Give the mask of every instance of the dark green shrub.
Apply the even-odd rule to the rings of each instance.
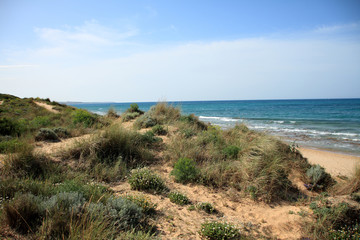
[[[352,200],[356,201],[360,203],[360,192],[355,192],[357,193],[352,193],[351,196]]]
[[[6,118],[1,118],[0,121],[0,135],[7,136],[5,135],[12,136],[20,136],[20,135],[22,132],[22,128],[20,124],[17,121]]]
[[[189,128],[185,128],[180,131],[183,135],[185,138],[190,138],[196,135],[196,133],[193,129]]]
[[[131,172],[131,176],[130,176],[128,181],[132,189],[136,190],[153,191],[159,193],[168,191],[168,189],[165,184],[163,180],[157,174],[153,173],[150,169],[146,168],[141,168],[143,169],[133,169]]]
[[[346,240],[344,239],[351,240],[356,240],[360,239],[360,224],[356,224],[352,226],[344,226],[339,229],[336,230],[331,228],[329,231],[329,238],[327,239],[342,240]]]
[[[231,146],[227,146],[224,150],[223,148],[223,154],[227,157],[225,158],[235,159],[237,158],[240,148],[236,146],[230,145]]]
[[[17,138],[8,139],[10,140],[5,140],[1,141],[0,139],[0,153],[13,153],[21,151],[26,148],[30,147],[26,142]]]
[[[168,195],[169,198],[171,202],[172,202],[179,205],[186,205],[191,203],[188,197],[185,195],[179,192],[170,192]]]
[[[158,137],[156,137],[153,131],[149,131],[145,132],[145,133],[141,135],[141,142],[147,146],[150,146],[154,144],[162,142],[162,139]]]
[[[54,128],[52,129],[59,138],[66,138],[70,137],[70,134],[66,128],[60,127],[56,127],[58,128]]]
[[[41,219],[43,212],[40,206],[40,199],[31,194],[24,194],[18,196],[10,202],[4,205],[4,211],[5,219],[7,223],[10,227],[23,234],[31,232],[34,233],[36,229],[41,223]]]
[[[144,112],[140,110],[138,104],[134,103],[129,106],[131,107],[127,109],[126,112],[132,113],[136,113],[143,114]]]
[[[308,177],[310,180],[310,184],[312,184],[312,188],[315,189],[324,189],[331,185],[333,182],[332,178],[331,177],[328,173],[325,172],[324,168],[323,168],[319,165],[314,165],[306,171],[307,178]]]
[[[179,120],[182,122],[185,122],[190,124],[196,126],[197,129],[202,130],[207,130],[208,126],[208,125],[198,119],[198,117],[193,114],[189,114],[191,115],[182,115]]]
[[[127,195],[122,198],[124,198],[134,203],[142,209],[144,214],[151,214],[155,213],[157,205],[158,204],[152,203],[150,198],[144,195]]]
[[[211,240],[230,240],[241,239],[241,231],[235,225],[225,222],[219,222],[215,221],[213,222],[206,222],[201,225],[201,229],[199,232],[201,238]]]
[[[35,138],[36,141],[45,141],[56,142],[60,141],[60,140],[56,133],[52,130],[48,128],[41,128],[36,135]]]
[[[199,171],[196,166],[196,162],[191,159],[187,158],[180,158],[175,164],[173,169],[170,174],[174,176],[176,182],[185,183],[191,182],[195,182],[198,180],[199,176]]]
[[[197,204],[196,207],[198,210],[202,210],[205,211],[205,212],[210,214],[218,212],[216,210],[211,203],[205,202],[201,202]]]
[[[166,129],[163,129],[165,128],[161,125],[154,125],[156,126],[152,127],[152,131],[157,135],[166,135],[167,133]]]
[[[127,172],[127,168],[125,163],[124,162],[120,156],[117,162],[111,163],[98,163],[92,168],[91,173],[97,181],[114,182],[125,178]]]
[[[87,111],[83,109],[77,109],[72,115],[74,125],[75,124],[83,124],[84,127],[90,127],[95,123],[97,119],[96,115],[92,114]]]

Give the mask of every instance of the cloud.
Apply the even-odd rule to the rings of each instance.
[[[29,65],[24,64],[26,65],[0,65],[0,70],[13,69],[25,68],[29,68],[38,67],[38,65],[33,65],[27,64]]]
[[[321,26],[315,29],[314,32],[317,33],[327,34],[332,33],[346,32],[353,31],[359,31],[360,29],[360,24],[359,22],[355,22],[355,23],[344,24],[340,25],[327,25]]]

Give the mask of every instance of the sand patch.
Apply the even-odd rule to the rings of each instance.
[[[55,113],[59,113],[59,111],[54,109],[54,106],[44,103],[40,102],[36,102],[36,100],[34,103],[41,107],[42,107],[51,112]]]
[[[0,105],[4,104],[3,103],[3,101],[0,101]]]
[[[300,151],[304,157],[308,159],[309,163],[314,164],[318,164],[326,169],[325,170],[333,176],[346,176],[351,177],[355,172],[356,166],[360,166],[360,157],[349,155],[319,150],[304,148],[299,148]]]

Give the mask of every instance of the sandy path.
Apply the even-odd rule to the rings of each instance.
[[[336,153],[322,150],[318,150],[306,148],[299,148],[300,151],[304,157],[308,159],[309,163],[314,164],[318,164],[325,168],[327,172],[334,176],[343,175],[350,177],[355,173],[356,166],[360,166],[360,157],[349,155]]]
[[[46,109],[51,112],[55,113],[59,113],[59,111],[54,109],[53,110],[53,106],[45,103],[40,102],[36,102],[36,100],[34,103],[41,107],[45,108]]]

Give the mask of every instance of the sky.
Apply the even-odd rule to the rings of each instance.
[[[103,102],[180,101],[217,100],[339,98],[360,98],[360,0],[303,0],[299,1],[261,0],[244,1],[184,0],[179,1],[125,0],[120,1],[66,0],[59,1],[43,0],[0,0],[0,93],[6,93],[22,97],[39,97],[59,101]]]

